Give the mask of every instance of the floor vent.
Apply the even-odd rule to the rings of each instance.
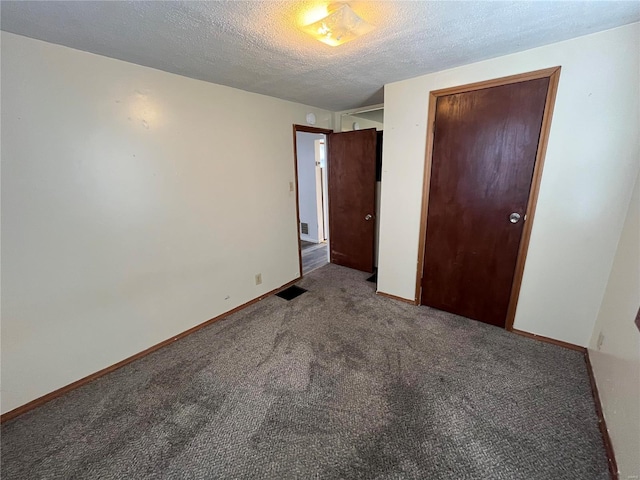
[[[309,233],[309,227],[308,223],[301,222],[301,233],[304,234],[308,235]]]
[[[294,285],[276,294],[279,297],[289,301],[308,291],[305,289]]]

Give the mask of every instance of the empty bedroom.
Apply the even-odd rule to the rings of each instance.
[[[1,308],[0,473],[3,479],[475,479],[639,479],[640,473],[640,4],[636,1],[68,1],[0,1]]]

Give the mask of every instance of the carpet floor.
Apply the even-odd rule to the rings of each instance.
[[[504,330],[428,308],[413,306],[375,295],[375,285],[365,280],[370,275],[329,264],[309,274],[298,284],[309,291],[290,302],[273,296],[3,425],[1,467],[2,479],[79,478],[124,479],[201,479],[208,478],[259,479],[608,479],[607,464],[583,354],[511,334]]]

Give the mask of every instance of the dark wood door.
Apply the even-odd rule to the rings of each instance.
[[[329,191],[329,235],[330,257],[332,263],[372,273],[374,261],[376,158],[376,129],[368,129],[350,132],[334,133],[329,136],[328,183]]]
[[[549,80],[549,78],[528,81],[439,97],[437,101],[422,284],[421,303],[494,325],[504,326],[509,302],[531,185]],[[512,214],[520,215],[519,219],[509,219]]]

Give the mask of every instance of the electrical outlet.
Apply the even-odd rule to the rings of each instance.
[[[255,275],[255,284],[258,285],[262,284],[262,278],[261,273],[259,273]]]
[[[290,181],[292,182],[289,182],[289,192],[294,192],[294,182]]]
[[[600,332],[597,341],[597,349],[600,350],[601,350],[602,344],[603,346],[604,338],[605,338],[602,332]]]

